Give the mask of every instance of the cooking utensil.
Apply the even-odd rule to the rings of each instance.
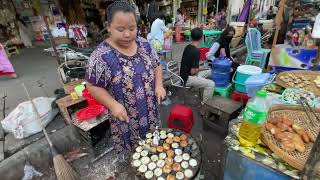
[[[312,125],[315,127],[319,126],[318,125],[318,124],[320,121],[319,117],[318,117],[313,109],[312,107],[311,109],[311,107],[306,99],[307,98],[301,97],[300,99],[301,105],[302,105],[304,109],[306,114],[307,114],[309,121],[311,121]],[[311,116],[309,112],[311,112],[314,117],[315,115],[315,118],[318,122],[315,122],[313,118]]]
[[[141,142],[144,149],[145,150],[150,152],[151,149],[145,145],[145,141],[141,138],[140,134],[134,129],[132,127],[128,121],[128,126],[133,135],[137,140],[138,138],[140,142]]]

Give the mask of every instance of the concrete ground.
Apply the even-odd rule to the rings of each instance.
[[[62,86],[58,78],[57,71],[58,66],[54,58],[46,55],[42,50],[44,48],[33,48],[31,49],[25,49],[21,50],[21,54],[11,58],[13,66],[20,77],[17,79],[12,79],[4,77],[0,77],[0,97],[2,97],[4,90],[7,94],[6,105],[6,115],[16,107],[20,103],[27,100],[27,99],[21,84],[25,83],[33,97],[44,96],[48,95],[52,96],[55,89],[61,88]],[[220,179],[223,159],[223,149],[222,138],[218,135],[211,131],[207,132],[202,130],[202,120],[199,114],[199,97],[196,97],[194,93],[191,97],[195,102],[193,108],[196,122],[192,132],[192,135],[197,138],[201,135],[203,139],[203,164],[202,171],[200,172],[202,179]],[[106,179],[106,176],[110,175],[112,158],[113,157],[112,152],[93,164],[88,163],[88,161],[84,160],[77,165],[77,161],[74,165],[77,167],[78,172],[81,172],[83,179]],[[186,43],[180,43],[173,46],[174,50],[173,59],[179,61],[181,60],[182,53]],[[164,127],[167,127],[167,122],[172,105],[167,106],[161,106],[161,117]],[[180,94],[174,92],[172,97],[173,103],[181,103],[181,99],[175,98]],[[112,145],[109,141],[105,143],[104,148]],[[121,179],[127,179],[128,176],[123,175]],[[3,102],[0,102],[0,109],[2,109]],[[54,177],[51,173],[51,178],[44,178],[47,179],[54,179]],[[39,88],[40,84],[43,84],[43,88]]]

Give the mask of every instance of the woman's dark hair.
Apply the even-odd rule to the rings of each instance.
[[[231,31],[235,33],[235,29],[231,26],[227,25],[223,32],[222,31],[221,38],[226,38],[228,35],[230,31],[231,33]]]
[[[200,28],[195,28],[191,30],[191,38],[193,41],[197,41],[201,40],[201,39],[203,35],[203,30]]]
[[[163,13],[159,13],[158,16],[159,19],[165,20],[165,15]]]
[[[16,20],[20,21],[25,27],[26,25],[26,24],[22,19],[20,14],[16,14]]]
[[[107,9],[107,21],[109,25],[112,21],[114,16],[117,12],[129,13],[132,13],[135,17],[136,21],[137,19],[135,12],[135,11],[129,3],[122,1],[115,1],[115,2],[109,5]]]
[[[181,8],[180,8],[178,10],[177,8],[177,12],[180,14],[183,14],[183,12]]]

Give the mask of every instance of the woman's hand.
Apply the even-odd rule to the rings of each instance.
[[[127,112],[124,106],[121,104],[117,102],[115,104],[110,107],[110,109],[112,113],[112,114],[115,118],[120,120],[123,121],[128,121],[129,119]]]
[[[164,86],[156,86],[155,90],[155,94],[157,98],[158,103],[159,105],[164,98],[165,98],[166,94],[166,92],[164,88],[162,87]]]

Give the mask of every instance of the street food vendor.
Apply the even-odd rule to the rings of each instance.
[[[106,114],[110,121],[113,141],[115,149],[118,155],[119,161],[125,161],[137,139],[133,135],[130,129],[137,131],[142,138],[149,130],[158,126],[160,122],[158,114],[157,104],[165,97],[165,91],[162,82],[162,69],[157,55],[146,40],[137,36],[137,23],[135,11],[127,2],[115,2],[106,9],[108,21],[107,29],[109,33],[107,39],[99,45],[92,54],[89,60],[89,66],[86,73],[86,78],[89,83],[88,88],[93,97],[108,108]]]

